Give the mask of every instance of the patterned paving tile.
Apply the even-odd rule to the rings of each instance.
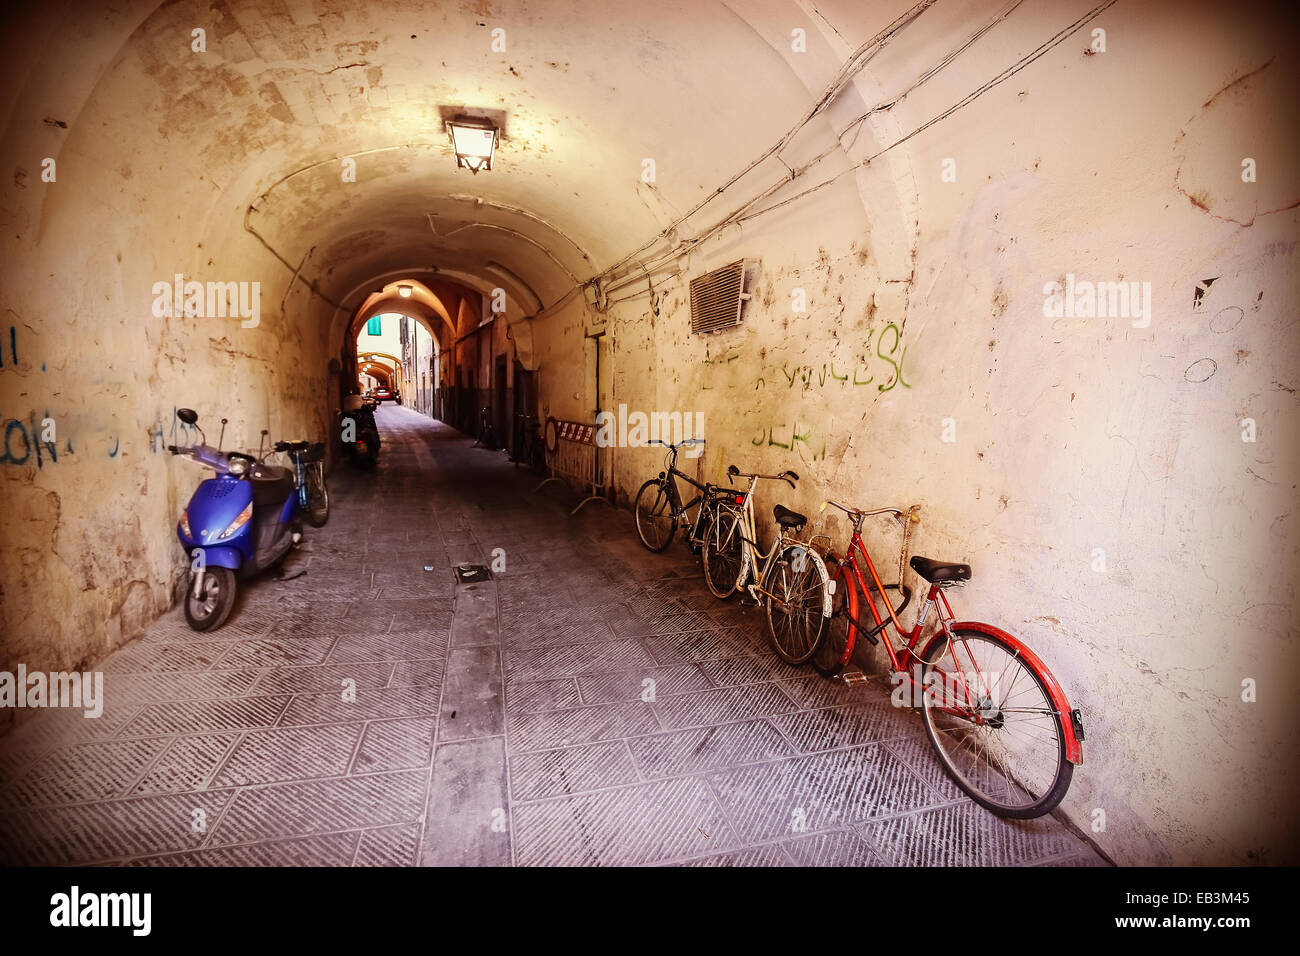
[[[177,850],[196,849],[208,836],[210,828],[233,795],[228,791],[189,794],[151,796],[64,807],[46,808],[26,813],[0,815],[0,862],[24,865],[67,865],[112,860]]]
[[[444,655],[449,637],[446,633],[425,632],[421,633],[392,633],[375,636],[349,636],[340,638],[329,654],[329,662],[427,659]]]
[[[709,778],[729,816],[747,840],[758,841],[833,828],[879,816],[899,814],[935,805],[940,800],[893,754],[878,744],[717,773]],[[795,831],[794,826],[803,826],[805,831]]]
[[[394,615],[382,606],[367,601],[358,603],[367,606],[365,612],[350,611],[346,618],[314,618],[309,609],[276,623],[266,637],[274,639],[331,641],[341,636],[374,635],[388,633]]]
[[[417,660],[404,660],[396,663],[390,683],[393,687],[409,685],[426,685],[441,686],[446,660],[440,657],[435,659]]]
[[[793,749],[767,720],[753,720],[719,726],[700,727],[630,739],[628,743],[638,767],[646,778],[680,775],[793,755]]]
[[[782,688],[803,708],[814,708],[840,704],[888,700],[888,684],[866,684],[847,686],[836,680],[830,680],[815,674],[781,681]]]
[[[637,640],[614,640],[607,643],[568,645],[532,650],[508,649],[505,656],[507,679],[514,681],[534,680],[566,676],[573,676],[640,667],[653,667],[657,663]]]
[[[556,489],[532,496],[537,481],[471,445],[473,441],[404,409],[385,408],[385,454],[375,474],[331,473],[334,513],[285,564],[286,575],[248,581],[232,619],[214,633],[193,632],[177,607],[106,660],[105,715],[93,721],[65,711],[45,711],[0,738],[0,862],[49,864],[410,866],[424,861],[539,865],[826,866],[949,864],[1105,865],[1089,845],[1052,818],[1024,826],[987,816],[956,788],[932,753],[917,714],[888,707],[888,680],[853,689],[781,662],[770,651],[760,610],[709,596],[696,559],[680,546],[654,556],[636,541],[628,513],[591,507],[570,518],[573,499]],[[457,590],[450,567],[462,559],[484,561],[496,546],[506,549],[508,570],[494,574],[495,603],[481,610],[499,626],[502,642],[445,677]],[[642,700],[646,678],[654,681],[654,702]],[[475,701],[493,721],[472,721]],[[450,724],[466,739],[448,742]],[[505,830],[491,829],[501,809]]]
[[[959,801],[967,798],[940,762],[923,728],[922,718],[917,716],[913,722],[914,729],[910,736],[891,739],[884,745],[893,752],[937,794],[949,801]]]
[[[101,667],[105,674],[126,673],[206,670],[211,667],[231,648],[232,644],[220,642],[170,643],[166,644],[137,642],[115,653]]]
[[[168,741],[159,739],[99,741],[56,750],[44,756],[8,787],[0,788],[0,807],[8,809],[101,800],[120,795],[166,747]]]
[[[428,766],[431,758],[435,726],[434,718],[413,718],[409,719],[376,721],[367,724],[352,766],[353,772],[360,773],[397,770]]]
[[[700,630],[670,635],[656,634],[647,638],[646,643],[656,658],[665,663],[686,660],[698,662],[726,658],[760,656],[770,653],[769,649],[738,628],[712,628],[708,630]]]
[[[256,668],[213,670],[198,672],[111,673],[105,675],[104,689],[106,701],[146,704],[152,702],[237,697],[249,694],[260,673]]]
[[[221,657],[219,666],[224,669],[247,667],[264,667],[282,665],[302,665],[323,663],[335,640],[334,636],[321,639],[303,639],[274,637],[243,642],[228,646],[225,654]]]
[[[438,710],[439,688],[425,686],[411,686],[374,690],[358,690],[355,700],[344,700],[340,694],[313,695],[296,697],[289,704],[279,722],[279,726],[285,726],[391,718],[436,715]]]
[[[419,825],[404,825],[363,830],[361,834],[354,865],[376,867],[414,866],[418,847]]]
[[[878,702],[805,711],[773,717],[773,721],[803,752],[812,752],[910,735],[920,728],[912,713]]]
[[[291,835],[304,835],[329,831],[415,822],[424,811],[426,771],[406,771],[311,782],[280,784],[240,791],[212,834],[212,845],[253,842]]]
[[[735,848],[738,841],[711,794],[698,779],[690,777],[605,791],[520,804],[513,812],[518,862],[523,865],[603,865],[640,864]]]
[[[751,849],[696,858],[679,864],[688,867],[733,867],[738,868],[761,867],[788,867],[794,865],[789,855],[779,846],[764,846]]]
[[[240,735],[232,732],[228,733],[185,736],[176,738],[131,792],[138,795],[183,792],[202,788],[210,779]]]
[[[146,857],[130,861],[131,866],[204,867],[230,866],[235,867],[298,867],[350,866],[361,834],[354,832],[329,834],[298,839],[280,840],[230,847],[219,847],[192,852]]]
[[[578,678],[583,700],[588,703],[597,703],[621,700],[649,700],[699,690],[709,689],[713,686],[697,665],[689,664],[591,675]],[[652,685],[647,685],[646,681],[653,681]]]
[[[281,716],[289,697],[255,697],[238,699],[155,704],[147,707],[123,729],[122,736],[151,736],[181,734],[215,730],[246,729],[271,726]]]
[[[508,626],[503,625],[503,633],[507,645],[523,648],[610,641],[612,634],[609,624],[603,621],[555,622],[532,621],[528,623]]]
[[[1013,866],[1033,864],[1050,858],[1067,856],[1078,851],[1078,840],[1051,817],[1030,821],[1013,821],[999,818],[970,801],[912,816],[866,824],[858,832],[893,866]]]
[[[739,688],[725,688],[659,699],[654,706],[665,727],[672,728],[714,724],[794,710],[795,704],[773,683]]]
[[[700,661],[698,667],[718,686],[734,686],[789,678],[800,670],[786,663],[774,654],[769,653],[761,656],[749,656]]]
[[[212,785],[219,788],[287,780],[341,775],[346,771],[362,729],[360,724],[288,728],[251,732],[242,739],[222,766]]]
[[[573,793],[635,782],[640,779],[622,739],[564,749],[541,751],[519,755],[510,759],[511,791],[515,800],[527,800]]]
[[[796,838],[783,844],[791,856],[800,866],[826,866],[847,867],[884,866],[886,862],[862,837],[852,830],[838,830]]]
[[[512,753],[552,748],[653,732],[661,729],[649,704],[639,702],[617,703],[514,716],[508,721],[508,739]]]
[[[357,689],[369,689],[387,686],[393,669],[392,664],[344,664],[271,668],[261,673],[253,692],[259,695],[270,695],[324,693],[343,689],[345,681],[351,681]]]
[[[521,714],[539,712],[577,706],[584,702],[579,695],[577,682],[574,678],[567,677],[551,680],[507,683],[506,690],[507,713],[511,716]]]

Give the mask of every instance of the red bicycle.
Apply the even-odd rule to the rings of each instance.
[[[898,620],[913,596],[901,582],[902,554],[899,583],[883,585],[860,535],[864,519],[887,513],[905,521],[903,555],[917,508],[864,511],[827,501],[848,516],[854,530],[845,555],[826,558],[834,582],[831,617],[811,660],[823,676],[838,676],[849,662],[859,635],[875,645],[890,621],[902,645],[884,642],[891,663],[895,705],[921,706],[927,734],[945,768],[969,797],[1000,816],[1024,819],[1044,815],[1059,805],[1071,782],[1074,765],[1082,763],[1084,733],[1080,711],[1071,709],[1060,686],[1042,661],[1015,637],[989,624],[956,620],[945,591],[971,579],[970,566],[912,556],[909,566],[930,585],[910,632]],[[939,629],[918,649],[930,608],[937,607]],[[896,608],[884,597],[886,590],[897,590],[903,599]],[[882,618],[870,593],[880,595],[890,620]],[[858,671],[844,676],[849,684],[867,680]],[[863,623],[863,604],[875,623]],[[863,574],[863,563],[870,575],[870,586]]]

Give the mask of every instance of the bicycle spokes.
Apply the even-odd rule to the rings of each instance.
[[[948,642],[939,645],[924,671],[922,694],[927,728],[942,760],[967,792],[990,808],[1016,816],[1036,816],[1055,805],[1063,794],[1062,775],[1068,785],[1063,742],[1063,723],[1040,676],[1014,650],[999,639],[978,632],[959,632]]]
[[[662,550],[668,542],[675,528],[676,517],[671,499],[666,488],[661,485],[647,485],[637,497],[635,514],[637,529],[645,545],[652,550]]]
[[[769,626],[774,646],[780,656],[792,663],[800,663],[809,659],[817,649],[823,624],[825,581],[814,564],[803,553],[797,554],[792,550],[781,557],[768,577],[765,598]]]

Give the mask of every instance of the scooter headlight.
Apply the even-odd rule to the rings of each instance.
[[[249,467],[249,463],[247,459],[236,457],[229,457],[227,465],[228,472],[232,475],[241,476],[247,474]]]
[[[251,518],[253,510],[253,503],[250,501],[233,522],[218,536],[218,540],[224,540],[232,536],[245,526]]]
[[[188,512],[186,508],[182,513],[180,520],[180,525],[184,535],[187,538],[193,539],[193,535],[188,520]]]

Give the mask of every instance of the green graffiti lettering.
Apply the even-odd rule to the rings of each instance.
[[[902,378],[902,364],[905,359],[906,349],[905,346],[896,363],[891,356],[898,350],[901,339],[901,331],[891,322],[882,332],[877,342],[876,354],[894,367],[895,371],[894,379],[887,385],[882,384],[878,386],[879,391],[884,392],[891,390],[898,384],[902,384],[906,388],[912,387]],[[885,333],[892,330],[894,334],[894,342],[887,356],[881,351],[881,347]]]

